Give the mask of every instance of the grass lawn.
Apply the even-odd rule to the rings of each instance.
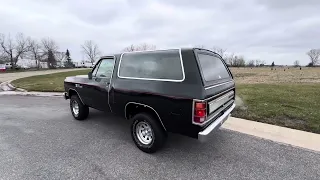
[[[245,106],[244,108],[237,109],[233,112],[233,116],[256,121],[297,129],[308,131],[316,133],[320,133],[320,84],[313,84],[308,84],[241,84],[237,85],[237,94],[241,97],[244,102]]]
[[[81,70],[65,72],[56,73],[45,75],[41,75],[23,78],[15,80],[11,83],[16,87],[17,87],[28,90],[28,91],[32,91],[53,92],[63,92],[64,90],[63,84],[65,77],[69,76],[82,75],[86,75],[91,70],[89,69],[84,69],[86,70]]]

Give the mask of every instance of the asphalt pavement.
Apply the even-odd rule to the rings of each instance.
[[[105,113],[90,109],[89,119],[85,121],[75,121],[70,113],[68,101],[61,98],[55,97],[0,96],[0,179],[78,179],[206,179],[300,179],[320,179],[320,153],[273,142],[255,137],[228,130],[222,129],[213,134],[208,142],[204,144],[193,139],[177,135],[170,134],[166,146],[160,151],[155,154],[145,154],[134,145],[129,132],[130,122],[121,118]]]

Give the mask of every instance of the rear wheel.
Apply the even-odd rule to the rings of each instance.
[[[88,117],[89,113],[89,107],[83,104],[80,99],[77,95],[72,95],[70,99],[70,109],[73,116],[76,120],[84,120]]]
[[[141,150],[147,153],[153,153],[160,149],[164,144],[166,139],[166,133],[163,128],[159,123],[157,119],[150,115],[145,113],[139,113],[132,118],[133,120],[131,127],[131,134],[134,141],[137,147]]]

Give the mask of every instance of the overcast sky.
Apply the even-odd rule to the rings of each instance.
[[[36,38],[49,37],[55,39],[58,43],[61,51],[69,49],[74,60],[79,60],[83,58],[80,46],[85,40],[93,40],[98,44],[103,54],[116,53],[131,44],[148,43],[153,44],[162,49],[166,48],[185,47],[200,45],[207,47],[219,46],[237,54],[242,55],[247,59],[260,59],[270,63],[274,60],[276,64],[293,64],[293,60],[299,60],[303,65],[309,62],[306,52],[312,48],[320,48],[320,0],[205,0],[201,1],[187,0],[54,0],[0,0],[0,32],[4,34],[22,32],[26,35]]]

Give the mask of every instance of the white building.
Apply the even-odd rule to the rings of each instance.
[[[17,65],[23,68],[37,68],[37,65],[36,60],[28,59],[20,59],[17,61]],[[39,62],[39,67],[42,68],[48,68],[48,66],[47,62]]]

